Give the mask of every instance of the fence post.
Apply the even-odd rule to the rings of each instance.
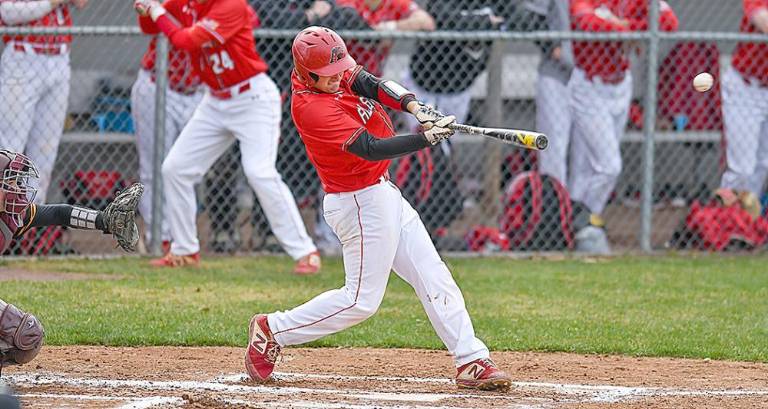
[[[649,35],[647,51],[647,75],[643,129],[644,133],[643,178],[641,213],[641,221],[640,242],[643,252],[650,252],[652,248],[651,238],[652,234],[652,211],[655,141],[654,143],[657,97],[659,38],[659,27],[660,5],[658,0],[649,0]]]
[[[501,173],[502,149],[499,144],[491,140],[485,140],[484,145],[483,190],[485,199],[481,202],[486,206],[485,222],[490,225],[496,225],[500,213],[501,193]],[[503,84],[503,76],[502,61],[505,43],[501,40],[494,40],[492,46],[487,67],[487,76],[484,126],[497,127],[502,126],[503,110],[503,98],[502,94]]]
[[[155,97],[154,150],[153,164],[152,199],[152,223],[151,227],[152,237],[150,252],[155,255],[161,255],[162,233],[161,229],[163,198],[161,166],[165,155],[164,147],[165,143],[165,123],[167,78],[169,45],[167,37],[163,35],[158,35],[156,46],[155,75],[156,93]]]

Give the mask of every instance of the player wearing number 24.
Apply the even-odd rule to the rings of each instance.
[[[256,13],[242,0],[169,0],[162,4],[154,0],[135,0],[134,7],[143,20],[141,25],[155,25],[176,48],[189,51],[195,71],[208,87],[208,91],[164,160],[162,171],[172,241],[170,251],[162,258],[152,261],[152,266],[171,267],[199,264],[199,244],[196,227],[196,206],[194,184],[200,182],[204,174],[235,140],[239,140],[244,171],[249,183],[254,190],[276,236],[287,253],[298,261],[294,271],[300,274],[316,273],[320,267],[319,253],[306,230],[291,192],[275,168],[279,130],[281,102],[277,87],[266,73],[267,65],[257,53],[252,30]]]
[[[374,314],[382,301],[391,269],[413,286],[435,330],[453,356],[457,371],[456,382],[459,387],[489,390],[508,389],[511,379],[490,360],[488,348],[476,336],[460,290],[435,248],[419,215],[402,196],[398,188],[389,181],[387,171],[390,159],[434,145],[451,136],[454,132],[448,127],[456,120],[420,103],[412,93],[393,81],[382,80],[367,72],[349,55],[344,41],[333,31],[324,27],[309,27],[300,32],[294,40],[292,50],[295,68],[292,77],[292,116],[312,162],[316,168],[326,193],[323,203],[324,217],[342,243],[345,283],[343,287],[329,291],[291,310],[252,317],[244,365],[252,380],[263,381],[270,377],[282,347],[306,343],[358,324]],[[393,124],[381,105],[413,114],[426,130],[420,133],[394,136]]]

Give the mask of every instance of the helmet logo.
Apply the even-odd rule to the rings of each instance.
[[[336,46],[331,49],[331,54],[329,64],[332,64],[344,58],[345,57],[345,53],[342,47],[340,46]]]

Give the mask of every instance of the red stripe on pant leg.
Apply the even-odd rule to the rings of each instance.
[[[361,208],[357,199],[356,195],[353,195],[358,211],[357,212],[361,239],[360,250],[360,262],[358,280],[358,286],[353,303],[349,306],[342,309],[332,314],[317,320],[310,323],[280,331],[274,332],[273,335],[276,335],[282,333],[307,327],[318,323],[330,318],[354,307],[357,303],[360,291],[362,281],[364,248],[364,241],[363,228],[361,214]]]

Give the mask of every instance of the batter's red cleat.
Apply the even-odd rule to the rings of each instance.
[[[154,267],[198,267],[200,263],[200,252],[188,255],[176,255],[170,252],[168,252],[162,257],[150,261],[150,265]]]
[[[457,369],[456,383],[459,388],[476,389],[488,391],[501,390],[508,390],[511,386],[511,379],[505,372],[501,370],[488,358],[476,360],[461,366]]]
[[[319,251],[314,251],[298,260],[294,268],[294,273],[298,275],[311,275],[316,274],[320,271],[321,267],[321,259]]]
[[[259,382],[263,382],[269,379],[274,369],[275,364],[281,354],[281,346],[275,341],[270,329],[266,315],[260,314],[255,316],[250,320],[249,331],[249,342],[245,356],[245,366],[248,374],[252,380]]]

